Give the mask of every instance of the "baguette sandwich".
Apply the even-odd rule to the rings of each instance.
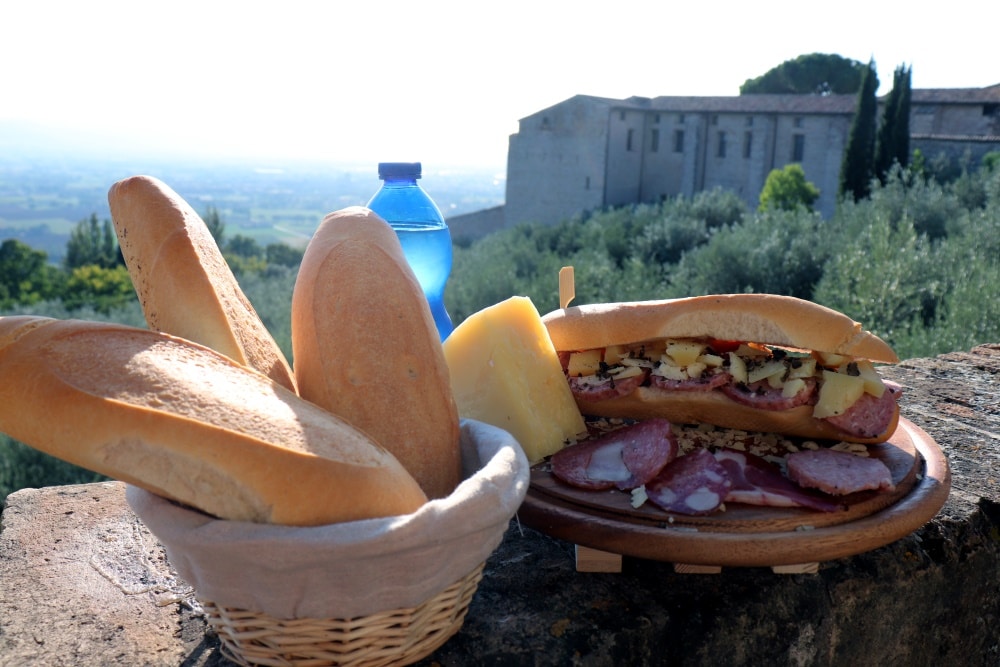
[[[393,229],[368,208],[351,207],[327,215],[308,244],[301,263],[292,298],[292,342],[295,378],[301,396],[342,417],[394,454],[431,499],[448,496],[460,481],[459,419],[441,343],[430,309]]]
[[[542,318],[561,360],[579,408],[584,415],[641,419],[664,418],[676,424],[704,423],[722,427],[776,433],[791,436],[862,443],[879,443],[890,437],[898,424],[900,387],[880,379],[874,363],[898,363],[898,357],[886,343],[846,315],[805,300],[768,294],[729,294],[666,300],[573,306],[548,313]]]
[[[406,514],[420,507],[427,499],[413,478],[390,453],[343,420],[302,399],[281,384],[206,347],[167,334],[113,324],[24,316],[0,317],[0,430],[28,445],[69,462],[137,486],[222,519],[304,526]]]
[[[207,346],[244,365],[257,369],[288,389],[295,390],[292,371],[281,350],[244,294],[204,221],[175,191],[157,179],[147,176],[134,176],[115,183],[108,193],[111,214],[123,255],[150,329],[175,335]]]

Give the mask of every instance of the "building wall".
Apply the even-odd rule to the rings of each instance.
[[[605,174],[614,172],[608,169],[606,155],[609,103],[598,98],[578,96],[520,120],[518,133],[509,137],[505,214],[507,226],[531,222],[554,223],[582,211],[604,206]]]
[[[835,212],[841,164],[853,117],[854,97],[762,96],[719,98],[631,98],[625,101],[578,95],[519,121],[519,132],[509,138],[505,227],[524,222],[555,223],[586,210],[660,201],[675,196],[691,197],[699,192],[720,187],[735,192],[753,209],[769,173],[791,163],[800,163],[807,179],[821,191],[815,208],[826,218]],[[1000,149],[1000,85],[984,89],[915,91],[911,112],[912,147],[925,147],[928,157],[943,151],[954,157],[957,151],[970,152],[975,160],[987,151]]]

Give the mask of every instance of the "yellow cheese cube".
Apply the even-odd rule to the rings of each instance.
[[[445,341],[443,351],[450,371],[452,387],[460,416],[485,422],[506,430],[517,439],[530,462],[535,463],[563,448],[565,442],[585,432],[586,426],[570,390],[555,349],[534,305],[528,297],[513,297],[471,315],[461,323]]]
[[[823,370],[823,382],[820,388],[818,400],[813,412],[813,417],[822,418],[842,414],[858,400],[864,392],[865,382],[863,378],[827,370]]]
[[[857,364],[860,376],[864,381],[865,392],[879,398],[883,395],[885,388],[883,381],[871,362],[866,360],[859,360]]]
[[[666,353],[675,363],[678,366],[684,367],[696,362],[698,358],[703,352],[705,347],[703,343],[687,341],[669,341],[666,346]]]
[[[568,362],[567,370],[570,376],[576,377],[596,374],[600,369],[600,365],[602,361],[601,349],[594,349],[585,351],[571,353]]]

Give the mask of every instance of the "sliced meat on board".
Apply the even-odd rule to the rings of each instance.
[[[551,457],[552,474],[563,482],[579,488],[597,490],[616,488],[630,490],[643,485],[657,475],[678,454],[678,444],[669,421],[661,419],[650,419],[617,429],[592,440],[564,448]]]
[[[802,450],[787,456],[788,477],[802,487],[817,489],[831,495],[844,495],[867,490],[888,491],[894,488],[891,471],[880,459],[859,456],[852,453],[829,449]]]
[[[697,449],[672,461],[652,480],[646,484],[645,491],[649,500],[663,510],[688,515],[703,515],[710,514],[717,510],[724,501],[731,487],[732,483],[723,467],[707,449]]]

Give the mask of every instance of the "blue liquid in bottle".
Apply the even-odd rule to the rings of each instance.
[[[450,335],[453,326],[444,304],[444,291],[452,266],[452,243],[449,229],[438,207],[417,182],[422,172],[421,163],[378,163],[379,177],[384,183],[366,205],[389,224],[396,231],[405,255],[425,294],[442,342]]]

